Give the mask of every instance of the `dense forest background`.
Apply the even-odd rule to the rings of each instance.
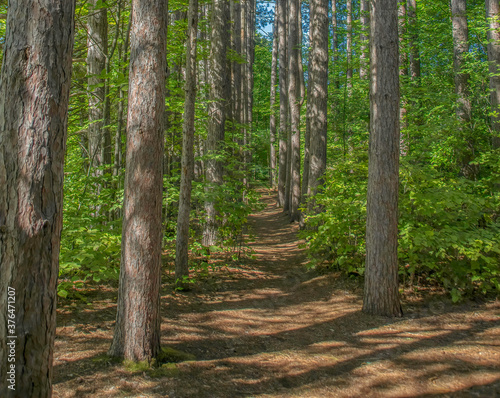
[[[486,292],[499,289],[498,272],[499,236],[498,211],[499,157],[493,142],[497,135],[490,99],[490,76],[487,47],[490,27],[483,1],[469,1],[467,5],[468,47],[460,72],[467,75],[470,118],[465,122],[457,116],[457,97],[454,84],[455,71],[451,13],[449,1],[417,2],[418,13],[402,3],[400,7],[401,103],[403,111],[401,127],[399,253],[401,281],[408,284],[426,281],[443,285],[456,300],[475,291]],[[130,16],[130,2],[120,1],[77,2],[75,40],[64,188],[64,225],[61,246],[59,296],[79,295],[72,287],[82,287],[84,283],[117,280],[120,262],[128,72]],[[369,80],[360,75],[363,59],[363,25],[358,1],[341,1],[336,4],[336,30],[331,30],[332,12],[330,6],[328,97],[328,161],[324,189],[315,199],[322,208],[321,213],[306,215],[307,229],[303,232],[314,265],[340,269],[351,275],[364,275],[366,192],[368,161]],[[258,2],[255,9],[255,38],[250,49],[252,56],[228,51],[228,59],[253,72],[250,121],[239,125],[232,121],[227,122],[223,148],[218,155],[224,167],[224,180],[211,192],[221,220],[217,242],[211,245],[211,253],[224,252],[236,258],[244,251],[244,231],[246,218],[256,200],[254,186],[275,186],[277,180],[270,181],[270,116],[274,115],[279,132],[279,89],[270,108],[273,38],[274,3]],[[164,248],[167,256],[173,256],[180,182],[188,3],[180,1],[169,1],[167,38],[168,87],[165,135],[163,207]],[[208,62],[210,51],[210,4],[201,1],[199,8],[197,66],[197,91],[195,107],[195,163],[189,245],[194,257],[203,252],[203,225],[207,184],[205,176],[209,93]],[[304,81],[308,82],[309,13],[308,2],[302,2],[302,35],[301,50]],[[306,106],[301,106],[301,131],[306,129]],[[209,267],[206,256],[204,261],[191,261],[191,267]],[[0,35],[5,35],[5,23],[2,19]],[[275,153],[279,152],[277,139],[273,137]],[[0,12],[7,13],[5,3]]]
[[[160,277],[169,274],[173,290],[189,292],[200,277],[252,257],[249,217],[266,206],[259,198],[274,194],[289,223],[298,223],[310,266],[320,273],[338,272],[365,283],[363,312],[392,317],[403,316],[399,293],[424,285],[446,292],[454,303],[470,298],[496,297],[500,289],[500,112],[500,9],[498,0],[404,0],[320,0],[244,1],[210,0],[169,1],[113,0],[14,2],[0,1],[0,61],[2,65],[0,111],[0,181],[6,188],[0,192],[0,257],[2,268],[1,294],[29,288],[19,304],[17,329],[26,343],[39,334],[33,352],[44,351],[43,364],[33,365],[27,355],[18,354],[22,369],[37,367],[42,390],[51,395],[50,377],[55,329],[55,290],[60,298],[86,302],[89,286],[118,286],[117,315],[109,356],[148,362],[161,356]],[[58,256],[62,191],[62,232]],[[29,390],[32,376],[22,372]]]
[[[457,71],[450,3],[445,1],[399,3],[399,30],[401,117],[400,195],[399,210],[399,257],[401,282],[411,284],[426,281],[444,286],[456,301],[477,291],[485,293],[498,290],[499,225],[497,220],[499,202],[498,111],[491,102],[490,83],[498,75],[487,55],[497,17],[486,15],[484,1],[467,1],[467,47]],[[128,81],[130,1],[77,1],[76,26],[64,185],[64,224],[61,246],[59,296],[79,295],[77,288],[88,282],[117,280],[119,274],[124,176],[124,159]],[[276,77],[277,57],[273,50],[274,2],[248,3],[247,24],[240,25],[249,39],[235,51],[234,36],[226,54],[229,68],[238,69],[249,85],[233,96],[231,107],[245,106],[249,111],[244,117],[228,116],[225,126],[224,142],[215,155],[208,154],[207,141],[210,97],[210,48],[213,34],[211,3],[201,1],[198,8],[194,134],[195,159],[192,198],[189,249],[194,258],[204,253],[204,261],[189,260],[191,268],[208,267],[208,254],[223,252],[237,259],[245,250],[244,234],[246,218],[256,203],[255,187],[266,185],[276,189],[280,94],[280,75]],[[368,162],[369,81],[366,77],[367,23],[362,0],[335,1],[329,8],[328,125],[327,165],[323,188],[314,198],[321,211],[308,212],[304,198],[301,203],[307,227],[303,231],[312,265],[340,269],[351,275],[364,275],[366,198]],[[167,80],[165,147],[163,162],[163,242],[166,258],[174,256],[181,173],[183,115],[185,100],[187,22],[188,2],[172,0],[168,3]],[[309,3],[301,2],[300,65],[302,82],[307,88],[309,72]],[[207,194],[217,209],[217,239],[208,246],[203,242]],[[460,102],[455,83],[457,73],[466,78],[467,117],[459,116]],[[223,168],[221,181],[211,186],[205,175],[212,155]],[[300,107],[301,159],[305,152],[306,105]],[[1,5],[0,36],[5,37],[6,1]],[[308,102],[306,89],[301,102]]]

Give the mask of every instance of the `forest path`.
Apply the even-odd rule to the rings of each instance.
[[[441,295],[423,302],[422,296],[406,297],[404,302],[405,318],[399,319],[367,316],[361,312],[362,292],[360,281],[349,280],[336,273],[321,275],[305,268],[306,256],[297,237],[298,224],[290,224],[286,215],[276,207],[275,194],[261,191],[265,208],[248,219],[256,238],[250,244],[255,258],[216,269],[190,291],[177,293],[168,288],[162,294],[162,345],[194,355],[197,359],[170,365],[156,377],[151,372],[131,371],[110,362],[103,356],[110,344],[116,308],[116,297],[93,301],[91,308],[68,303],[59,309],[55,359],[54,397],[168,397],[172,398],[299,397],[393,397],[470,396],[489,397],[500,396],[500,302],[454,305]]]

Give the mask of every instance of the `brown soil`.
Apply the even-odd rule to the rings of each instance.
[[[256,257],[234,266],[218,268],[189,292],[173,293],[170,284],[166,284],[162,299],[162,345],[193,354],[197,359],[171,365],[158,377],[149,371],[132,371],[104,356],[110,345],[115,314],[116,289],[101,289],[90,304],[64,301],[58,310],[58,324],[54,358],[54,397],[168,397],[173,398],[240,397],[500,397],[500,301],[454,305],[444,296],[435,292],[406,294],[403,301],[405,317],[397,319],[369,316],[361,312],[362,290],[360,283],[331,273],[323,275],[305,268],[307,261],[297,236],[297,225],[289,224],[285,215],[275,207],[275,198],[264,193],[263,200],[267,207],[250,218],[256,238],[250,245]]]

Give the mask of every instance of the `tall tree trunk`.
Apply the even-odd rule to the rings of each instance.
[[[56,290],[59,266],[59,251],[62,222],[63,169],[64,164],[74,31],[75,2],[66,0],[49,0],[27,1],[10,0],[6,26],[6,35],[0,84],[0,305],[2,312],[0,316],[0,397],[51,397],[51,385],[54,341],[56,329]]]
[[[190,0],[188,14],[188,37],[186,51],[186,76],[183,131],[183,139],[181,165],[181,180],[179,198],[179,204],[177,224],[176,250],[175,267],[175,280],[182,283],[183,278],[189,276],[188,256],[189,236],[189,218],[191,206],[191,198],[192,182],[194,171],[194,146],[196,83],[197,30],[198,20],[198,0]]]
[[[108,53],[108,32],[107,9],[100,0],[91,0],[88,18],[88,35],[87,66],[89,93],[89,120],[88,135],[90,166],[94,169],[101,167],[104,163],[104,145],[105,94],[106,90],[105,85],[106,80],[101,75],[106,69],[106,60]],[[93,175],[103,175],[102,170],[94,170]]]
[[[162,0],[132,0],[131,51],[130,55],[126,163],[124,203],[124,215],[122,233],[122,252],[116,324],[112,343],[109,351],[110,355],[134,361],[151,361],[160,351],[160,292],[162,228],[162,190],[163,184],[162,169],[165,103],[166,63],[166,3]]]
[[[309,197],[316,195],[318,188],[323,182],[323,176],[326,169],[326,158],[327,152],[326,148],[327,130],[328,56],[328,0],[311,0],[310,4],[311,38],[311,52],[309,93],[307,106],[310,119],[310,162],[307,192]],[[312,211],[314,206],[311,201],[309,207]]]
[[[399,299],[397,242],[398,244],[399,132],[399,100],[398,23],[397,0],[373,0],[371,4],[370,61],[371,68],[370,117],[369,168],[367,201],[366,255],[365,287],[363,309],[367,313],[386,316],[403,316]]]
[[[287,39],[288,35],[287,28],[287,22],[288,0],[277,0],[278,4],[278,25],[279,71],[280,108],[279,144],[279,164],[278,187],[278,205],[284,209],[286,193],[287,145],[287,139],[288,103],[288,92],[287,71],[288,67],[287,56]]]
[[[270,100],[270,150],[269,165],[270,167],[269,178],[270,187],[275,188],[276,184],[276,150],[275,146],[276,138],[276,116],[275,107],[276,95],[277,73],[278,43],[278,4],[276,4],[273,28],[273,43],[271,67],[271,77]]]
[[[409,45],[410,51],[409,55],[410,73],[411,79],[415,81],[416,80],[418,81],[420,77],[420,60],[418,39],[417,12],[416,4],[416,0],[407,0],[407,6],[408,28],[410,33],[409,38]]]
[[[455,92],[457,96],[458,107],[456,112],[458,119],[462,122],[470,121],[471,111],[471,106],[469,98],[468,74],[462,70],[465,62],[465,55],[468,51],[468,34],[466,0],[451,0],[451,8],[453,32],[454,60],[455,84]]]
[[[360,0],[360,19],[361,23],[360,42],[361,43],[360,50],[360,79],[367,79],[369,72],[369,61],[368,57],[369,45],[369,25],[370,21],[369,16],[369,4],[368,0]]]
[[[117,121],[117,128],[115,137],[114,160],[114,170],[113,174],[118,177],[122,164],[122,133],[124,122],[123,118],[125,109],[125,91],[121,86],[119,89],[119,99]],[[127,65],[127,55],[129,46],[129,42],[132,19],[129,20],[125,36],[125,40],[121,49],[120,59],[122,60],[122,64]],[[126,76],[126,67],[124,67],[122,73]]]
[[[300,216],[299,208],[301,192],[300,187],[300,100],[299,53],[300,49],[299,36],[299,24],[300,0],[289,0],[289,40],[288,44],[289,58],[289,94],[291,129],[290,162],[290,222],[298,221]]]
[[[222,184],[223,172],[223,163],[220,157],[222,152],[225,134],[226,108],[228,99],[226,86],[229,82],[229,75],[227,69],[226,56],[228,41],[229,4],[227,0],[213,0],[212,4],[211,31],[211,46],[209,76],[210,88],[210,95],[208,129],[206,147],[208,158],[206,162],[206,176],[207,186],[206,191],[207,199],[205,203],[206,221],[203,236],[203,245],[209,247],[216,244],[218,237],[218,216],[215,198],[216,186]]]
[[[408,75],[408,58],[407,53],[405,47],[406,25],[406,1],[398,3],[398,26],[399,48],[399,74],[401,79],[405,79]],[[400,107],[400,126],[404,129],[406,126],[406,115],[407,111],[406,106],[406,101],[403,100]],[[401,135],[401,150],[402,154],[406,152],[406,144],[403,135]]]
[[[248,35],[249,19],[249,4],[250,0],[241,0],[241,55],[245,61],[242,65],[241,97],[241,107],[242,139],[243,177],[243,186],[246,188],[248,185],[248,137],[249,121],[248,117],[249,101],[249,87],[248,83],[249,79],[249,47],[248,43],[249,39]],[[244,188],[243,197],[245,201],[246,191]]]
[[[348,0],[346,5],[347,9],[347,17],[346,22],[347,26],[346,41],[347,65],[346,72],[347,84],[348,88],[352,88],[352,79],[353,75],[352,62],[352,0]]]
[[[486,0],[485,4],[486,10],[486,16],[489,24],[488,37],[488,55],[490,78],[490,98],[492,115],[491,118],[491,128],[493,132],[493,148],[500,148],[500,110],[499,108],[500,100],[500,25],[499,21],[500,15],[499,0]]]
[[[337,66],[338,62],[338,33],[337,10],[337,0],[332,0],[332,48],[333,68],[334,82],[334,86],[337,90],[340,86],[340,82],[339,81],[337,72],[338,70]]]
[[[235,125],[232,132],[241,130],[242,100],[242,66],[240,62],[234,61],[232,64],[232,98],[233,108],[232,112]],[[242,27],[241,14],[241,3],[237,0],[231,1],[231,20],[233,21],[232,26],[232,49],[237,55],[241,55],[241,31]],[[237,134],[236,141],[240,142],[239,134]]]
[[[310,163],[310,133],[313,114],[312,113],[312,108],[310,103],[312,84],[311,73],[313,49],[316,43],[314,43],[315,38],[313,33],[314,29],[314,24],[315,22],[313,18],[314,14],[314,9],[317,5],[312,2],[309,2],[309,46],[308,68],[309,76],[307,87],[306,121],[306,126],[304,140],[304,156],[303,171],[302,175],[303,177],[301,191],[301,200],[303,204],[307,199],[308,184]],[[300,221],[300,227],[302,230],[305,226],[304,214],[301,214]]]

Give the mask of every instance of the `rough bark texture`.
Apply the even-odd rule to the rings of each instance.
[[[399,119],[398,30],[397,0],[372,0],[371,7],[370,80],[371,84],[370,97],[370,123],[369,168],[367,202],[366,252],[365,286],[363,311],[371,314],[389,316],[402,316],[398,287],[398,258],[397,254],[398,232],[398,180],[399,158]]]
[[[418,80],[420,77],[420,60],[418,38],[417,13],[416,0],[407,0],[407,6],[408,28],[410,33],[409,40],[409,46],[410,50],[409,57],[410,71],[410,75],[412,80]]]
[[[175,269],[175,280],[182,282],[182,278],[189,275],[188,257],[189,235],[189,218],[191,206],[191,198],[192,182],[194,171],[194,146],[196,83],[196,69],[198,10],[198,0],[190,0],[188,14],[188,37],[186,51],[186,76],[185,93],[182,152],[181,165],[181,177],[177,226]]]
[[[210,95],[208,129],[206,147],[208,158],[206,162],[206,177],[207,185],[206,192],[207,198],[205,203],[206,221],[203,236],[203,244],[207,247],[214,245],[217,241],[218,224],[216,206],[214,195],[215,186],[222,184],[223,172],[223,165],[221,160],[216,158],[221,152],[223,141],[224,143],[227,100],[226,96],[228,91],[226,87],[229,82],[229,75],[227,69],[226,57],[228,33],[229,4],[227,0],[213,0],[213,4],[211,23],[211,48],[209,73]]]
[[[299,22],[300,2],[297,0],[289,0],[289,32],[288,41],[289,63],[289,85],[288,90],[290,109],[291,130],[290,161],[290,222],[298,221],[300,216],[299,207],[301,194],[300,185],[300,89],[299,66],[299,53],[300,49],[299,36]]]
[[[162,0],[132,0],[131,52],[130,56],[126,162],[121,267],[118,296],[117,319],[112,343],[109,351],[110,355],[136,361],[150,360],[158,354],[160,347],[160,328],[159,297],[161,264],[162,222],[162,161],[164,144],[163,140],[165,104],[166,54],[166,3]]]
[[[270,168],[269,177],[270,187],[275,188],[277,180],[276,177],[277,163],[275,143],[276,141],[276,117],[275,106],[276,96],[277,74],[278,46],[278,6],[276,3],[275,10],[275,17],[273,29],[273,47],[272,51],[271,74],[270,101],[270,151],[269,164]]]
[[[369,14],[369,0],[360,0],[360,20],[361,24],[360,41],[360,79],[367,79],[369,72],[369,58],[368,54],[369,48],[369,25],[370,21]]]
[[[62,217],[63,170],[66,141],[68,102],[71,79],[71,61],[73,46],[75,1],[53,0],[24,1],[10,0],[6,25],[6,36],[0,86],[0,326],[0,397],[50,397],[52,390],[51,384],[53,351],[56,326],[56,289],[59,265],[59,251]],[[7,373],[15,364],[15,390],[8,389]],[[14,344],[14,363],[8,360],[11,350],[10,344]]]
[[[457,96],[458,107],[456,113],[459,120],[463,122],[470,120],[471,110],[471,106],[469,98],[468,78],[468,74],[461,70],[465,62],[465,55],[468,51],[468,33],[466,4],[466,0],[451,0],[451,7],[453,34],[454,57],[455,87],[455,92]]]
[[[308,196],[314,196],[317,192],[319,185],[323,183],[323,175],[326,169],[326,155],[327,125],[328,61],[328,0],[311,0],[310,4],[311,8],[311,41],[310,86],[309,96],[307,106],[310,119],[310,161],[308,183]]]
[[[486,10],[486,15],[489,24],[488,37],[488,55],[490,78],[490,94],[491,110],[493,113],[491,117],[491,128],[493,132],[493,148],[500,148],[500,108],[499,110],[500,99],[500,24],[499,20],[500,16],[499,0],[486,0],[485,4]]]
[[[278,205],[284,208],[285,202],[286,189],[287,149],[287,133],[288,109],[288,91],[287,72],[288,68],[287,55],[287,22],[288,0],[278,0],[278,14],[279,70],[280,109],[279,145],[279,164],[278,187]]]
[[[105,79],[101,77],[102,72],[106,70],[106,59],[108,52],[108,32],[107,9],[103,5],[101,0],[91,0],[87,26],[88,30],[87,44],[88,48],[87,53],[87,66],[89,94],[89,116],[88,139],[88,148],[91,168],[97,168],[103,165],[105,161],[104,156],[104,135],[105,103]],[[95,170],[93,175],[103,175],[103,170]]]

